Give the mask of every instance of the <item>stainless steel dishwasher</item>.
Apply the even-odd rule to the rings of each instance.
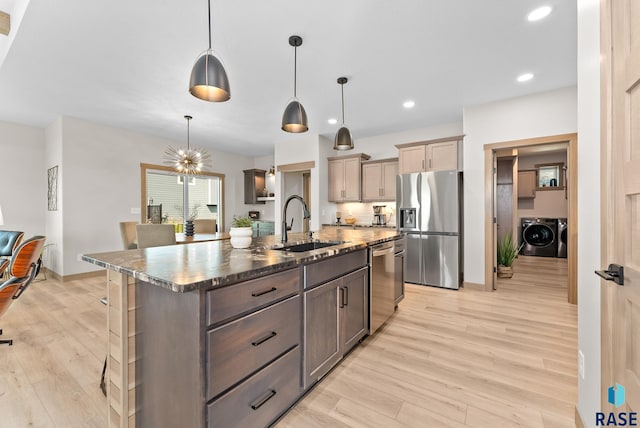
[[[370,334],[374,333],[394,312],[395,304],[394,291],[395,268],[394,243],[392,241],[369,247],[370,277]]]

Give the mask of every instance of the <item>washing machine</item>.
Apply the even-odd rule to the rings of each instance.
[[[567,258],[567,218],[558,218],[557,221],[557,258]]]
[[[557,219],[545,218],[521,218],[521,242],[523,246],[520,254],[525,255],[535,256],[556,257],[558,252],[557,233]]]

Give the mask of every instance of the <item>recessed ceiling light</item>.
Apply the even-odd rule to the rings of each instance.
[[[332,125],[333,125],[337,124],[338,120],[334,118],[330,118],[329,120],[328,118],[328,123]]]
[[[517,81],[520,82],[525,82],[530,80],[535,76],[531,73],[525,73],[517,77]]]
[[[552,9],[550,6],[544,6],[539,8],[538,8],[529,13],[527,17],[528,21],[532,22],[540,20],[544,18],[549,15]]]
[[[415,102],[410,100],[403,102],[403,107],[407,109],[413,108],[415,106]]]

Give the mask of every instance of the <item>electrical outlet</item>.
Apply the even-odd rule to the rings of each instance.
[[[77,261],[82,261],[82,254],[77,254]]]
[[[584,380],[585,376],[585,370],[584,355],[580,349],[578,352],[578,369],[579,375],[582,380]]]

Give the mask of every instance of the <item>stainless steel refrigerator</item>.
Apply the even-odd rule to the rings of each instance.
[[[437,171],[397,175],[396,187],[397,229],[407,234],[405,281],[413,283],[454,289],[458,289],[461,279],[461,175],[456,171]]]

